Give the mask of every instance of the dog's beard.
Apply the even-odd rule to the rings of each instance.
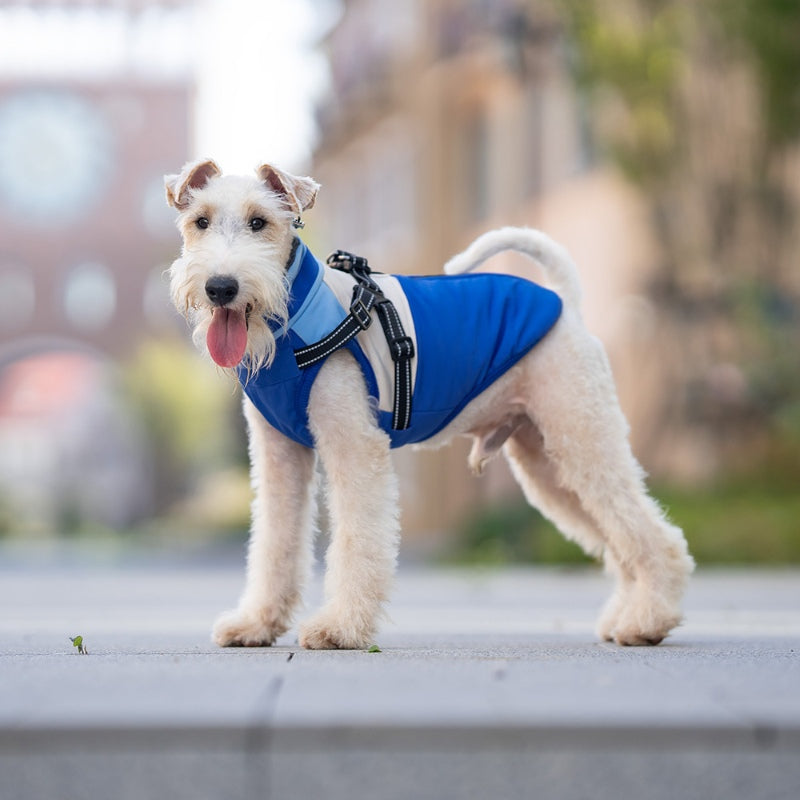
[[[206,349],[215,363],[226,369],[245,370],[248,380],[262,368],[268,368],[274,360],[276,349],[275,329],[280,329],[287,322],[289,293],[284,274],[265,278],[263,272],[242,269],[235,271],[240,284],[238,303],[224,308],[211,307],[205,296],[206,275],[192,272],[191,265],[179,261],[173,265],[171,288],[173,300],[176,307],[187,319],[193,330],[193,340],[200,350]]]
[[[245,371],[248,382],[261,368],[266,369],[270,367],[275,357],[277,343],[270,322],[278,327],[285,325],[287,317],[286,310],[280,315],[251,317],[251,321],[248,331],[247,349],[244,357],[238,366]]]
[[[194,327],[193,338],[199,349],[207,349],[212,359],[220,366],[227,369],[244,370],[249,381],[261,368],[269,368],[274,359],[277,345],[273,330],[285,325],[287,315],[285,301],[282,308],[276,310],[274,304],[269,314],[262,308],[254,307],[250,313],[225,309],[199,309],[191,314],[190,322]],[[231,338],[220,351],[216,346],[214,324],[223,324],[235,330],[222,332],[222,336]],[[214,319],[217,315],[228,311],[227,315],[215,323]],[[233,323],[230,318],[237,316],[239,320]],[[246,329],[241,332],[241,325]]]

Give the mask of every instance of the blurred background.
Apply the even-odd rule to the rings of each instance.
[[[636,454],[650,474],[652,489],[680,525],[700,563],[800,562],[800,4],[783,0],[260,0],[0,0],[0,539],[7,547],[72,542],[91,548],[199,548],[245,541],[250,499],[238,387],[191,347],[185,324],[170,307],[165,272],[181,246],[161,180],[192,157],[213,156],[225,171],[246,171],[264,160],[316,178],[324,185],[303,236],[320,257],[336,247],[359,252],[381,271],[431,273],[478,234],[504,224],[538,226],[566,245],[581,268],[586,322],[608,348]],[[582,561],[583,556],[526,506],[501,459],[478,481],[467,472],[465,443],[443,452],[395,455],[403,489],[404,557],[474,563]]]

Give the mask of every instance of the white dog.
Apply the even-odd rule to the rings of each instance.
[[[170,270],[173,302],[190,319],[196,342],[242,382],[255,496],[245,589],[237,609],[219,618],[213,638],[221,646],[267,646],[290,627],[310,567],[318,453],[327,479],[332,536],[326,559],[325,605],[300,628],[299,643],[308,648],[363,648],[372,642],[394,572],[399,538],[397,483],[390,461],[390,448],[412,442],[438,447],[458,435],[473,437],[470,465],[479,473],[486,461],[502,450],[528,500],[589,553],[602,557],[617,585],[598,622],[598,636],[627,645],[658,644],[681,619],[680,601],[693,564],[681,531],[669,523],[645,490],[642,471],[632,454],[604,349],[582,326],[577,273],[566,251],[536,230],[509,228],[486,233],[444,267],[451,277],[409,278],[371,274],[360,260],[341,256],[336,268],[320,265],[294,234],[303,211],[313,206],[319,186],[310,178],[292,176],[265,163],[253,177],[223,176],[214,162],[201,160],[166,178],[168,202],[178,210],[184,250]],[[470,272],[490,256],[509,248],[529,256],[547,288],[523,279]]]

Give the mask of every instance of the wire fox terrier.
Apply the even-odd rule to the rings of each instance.
[[[299,628],[299,643],[306,648],[363,648],[372,642],[391,584],[399,545],[398,488],[390,457],[391,447],[420,443],[437,448],[458,435],[474,439],[468,463],[476,473],[501,450],[528,500],[589,553],[601,557],[617,584],[596,626],[599,637],[625,645],[657,645],[682,618],[680,603],[693,564],[681,530],[669,523],[644,486],[644,473],[633,456],[605,351],[581,323],[578,273],[565,249],[533,229],[507,228],[486,233],[446,264],[446,276],[412,277],[372,274],[363,260],[341,253],[334,267],[320,264],[295,235],[302,212],[313,206],[319,187],[310,177],[296,177],[264,163],[252,177],[223,175],[212,160],[187,164],[179,175],[166,176],[167,200],[178,211],[184,249],[170,269],[172,301],[192,324],[194,340],[243,384],[254,500],[245,587],[237,609],[219,617],[212,636],[220,646],[268,646],[289,629],[311,566],[318,453],[326,478],[332,537],[326,556],[325,605]],[[532,280],[472,271],[504,249],[518,251],[530,258]]]

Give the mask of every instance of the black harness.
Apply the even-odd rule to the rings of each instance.
[[[372,324],[372,310],[377,312],[395,367],[395,376],[392,430],[406,430],[410,424],[412,401],[412,378],[411,361],[415,353],[413,341],[406,334],[395,306],[383,293],[378,285],[370,276],[372,272],[366,259],[338,249],[327,258],[326,263],[330,266],[351,275],[356,280],[348,316],[329,334],[317,342],[294,351],[297,366],[302,369],[322,361]]]

